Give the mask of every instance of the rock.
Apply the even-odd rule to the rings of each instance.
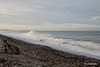
[[[0,67],[4,67],[4,65],[7,60],[0,58]]]
[[[84,58],[80,57],[76,59],[81,62],[84,61]]]
[[[8,60],[3,59],[0,58],[0,63],[4,63]]]
[[[13,45],[10,45],[9,42],[8,44],[6,40],[4,40],[4,45],[3,43],[4,49],[4,53],[15,55],[17,55],[21,54],[21,53],[18,47],[17,47]]]

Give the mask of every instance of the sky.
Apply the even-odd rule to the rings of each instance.
[[[100,0],[0,0],[0,29],[5,29],[22,30],[31,30],[48,31],[100,31]]]

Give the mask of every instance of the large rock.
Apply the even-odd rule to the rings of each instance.
[[[4,49],[4,53],[15,55],[17,55],[21,54],[21,53],[18,47],[17,47],[13,45],[10,45],[9,42],[8,44],[6,40],[4,40],[4,45],[3,43]]]

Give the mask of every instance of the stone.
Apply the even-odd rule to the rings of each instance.
[[[9,42],[8,44],[6,40],[4,40],[4,45],[3,43],[4,49],[4,53],[15,55],[17,55],[21,54],[20,49],[17,47],[13,45],[10,45]]]

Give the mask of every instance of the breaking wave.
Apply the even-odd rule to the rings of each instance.
[[[45,34],[41,34],[37,32],[32,31],[25,33],[10,33],[3,31],[1,31],[0,34],[12,37],[18,39],[31,43],[40,44],[41,45],[45,45],[51,47],[55,49],[65,51],[63,52],[68,52],[81,55],[85,55],[86,56],[95,58],[100,59],[100,44],[94,43],[95,42],[83,41],[77,41],[70,39],[57,38],[53,37],[53,35],[47,33]]]

